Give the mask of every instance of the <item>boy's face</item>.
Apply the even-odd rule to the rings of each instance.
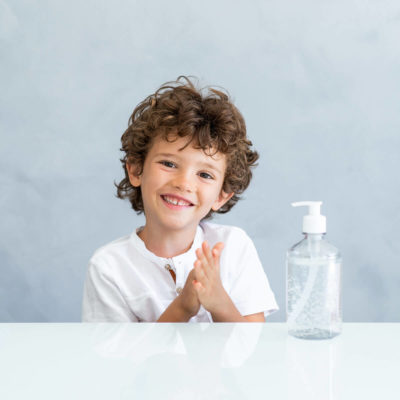
[[[126,164],[131,184],[136,187],[140,185],[146,218],[146,225],[168,230],[193,230],[208,213],[210,209],[217,210],[231,198],[233,193],[228,194],[222,191],[226,167],[226,156],[219,153],[212,156],[206,154],[200,149],[196,149],[190,144],[184,149],[180,150],[187,142],[189,138],[179,138],[172,142],[168,142],[158,136],[154,141],[146,157],[141,175],[135,174],[135,166]]]

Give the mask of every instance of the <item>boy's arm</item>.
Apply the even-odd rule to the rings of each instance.
[[[164,312],[156,322],[187,322],[194,315],[192,315],[187,311],[186,311],[182,305],[180,296],[179,296],[175,298],[175,299],[167,308]]]
[[[239,312],[228,294],[225,291],[226,295],[224,302],[219,309],[215,311],[211,311],[212,318],[214,322],[265,322],[264,313],[262,312],[249,315],[243,316]]]
[[[230,302],[227,302],[225,308],[218,312],[211,312],[213,322],[265,322],[264,314],[263,312],[244,316],[241,315],[233,304],[234,309],[226,307],[229,303],[233,303],[231,299]]]
[[[265,317],[263,312],[259,312],[261,313],[257,313],[244,316],[244,317],[247,321],[248,322],[265,322]]]
[[[211,314],[214,322],[265,322],[264,314],[262,312],[245,316],[241,316],[241,315],[234,305],[232,301],[228,295],[226,296],[230,299],[226,303],[225,307],[219,312],[212,312]],[[183,308],[181,304],[181,299],[179,295],[168,307],[156,322],[188,322],[193,315],[188,312]]]
[[[192,281],[193,281],[195,277],[195,272],[193,268],[189,274],[186,281],[183,289],[179,296],[175,298],[172,302],[156,322],[185,322],[189,321],[189,319],[197,314],[200,308],[200,303],[195,290],[192,285]]]
[[[203,305],[211,314],[214,322],[265,322],[264,313],[262,312],[244,316],[239,312],[228,293],[226,291],[221,282],[219,260],[221,252],[224,246],[222,242],[217,243],[211,251],[207,242],[205,241],[200,249],[196,250],[197,259],[194,264],[196,273],[196,280],[194,283],[200,301]]]

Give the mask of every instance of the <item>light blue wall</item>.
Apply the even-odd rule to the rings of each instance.
[[[254,240],[281,309],[269,321],[285,321],[285,252],[288,247],[300,240],[302,209],[291,209],[290,202],[301,200],[322,200],[328,223],[328,238],[342,251],[344,259],[343,308],[345,321],[400,321],[399,191],[400,149],[400,46],[400,4],[396,1],[278,1],[112,1],[0,1],[0,269],[0,321],[80,321],[82,290],[88,260],[96,248],[131,231],[144,221],[130,209],[130,204],[114,197],[113,181],[123,178],[119,160],[120,137],[135,105],[165,82],[184,74],[198,76],[201,85],[218,85],[227,88],[246,120],[249,134],[261,157],[254,179],[243,200],[228,214],[216,219],[217,222],[242,226]]]

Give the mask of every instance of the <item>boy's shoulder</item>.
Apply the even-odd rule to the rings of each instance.
[[[204,235],[206,239],[211,238],[217,241],[231,241],[235,242],[246,241],[250,240],[250,239],[246,232],[241,228],[236,226],[219,224],[205,221],[200,223],[201,228],[203,229]]]
[[[212,246],[219,242],[224,242],[224,249],[223,256],[229,258],[229,262],[236,263],[244,257],[256,257],[256,249],[253,241],[245,231],[245,230],[237,226],[216,224],[209,222],[202,222],[200,225],[204,234],[204,240],[207,240],[211,247]]]
[[[91,260],[99,260],[101,259],[105,261],[108,257],[113,257],[120,255],[129,251],[131,234],[130,234],[120,237],[105,244],[96,249],[91,257]]]

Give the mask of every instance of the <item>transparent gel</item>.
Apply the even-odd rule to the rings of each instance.
[[[297,338],[318,340],[332,338],[340,334],[342,329],[341,279],[342,267],[342,259],[338,250],[332,245],[326,241],[324,233],[306,233],[304,239],[288,250],[286,260],[286,317],[288,333]]]

